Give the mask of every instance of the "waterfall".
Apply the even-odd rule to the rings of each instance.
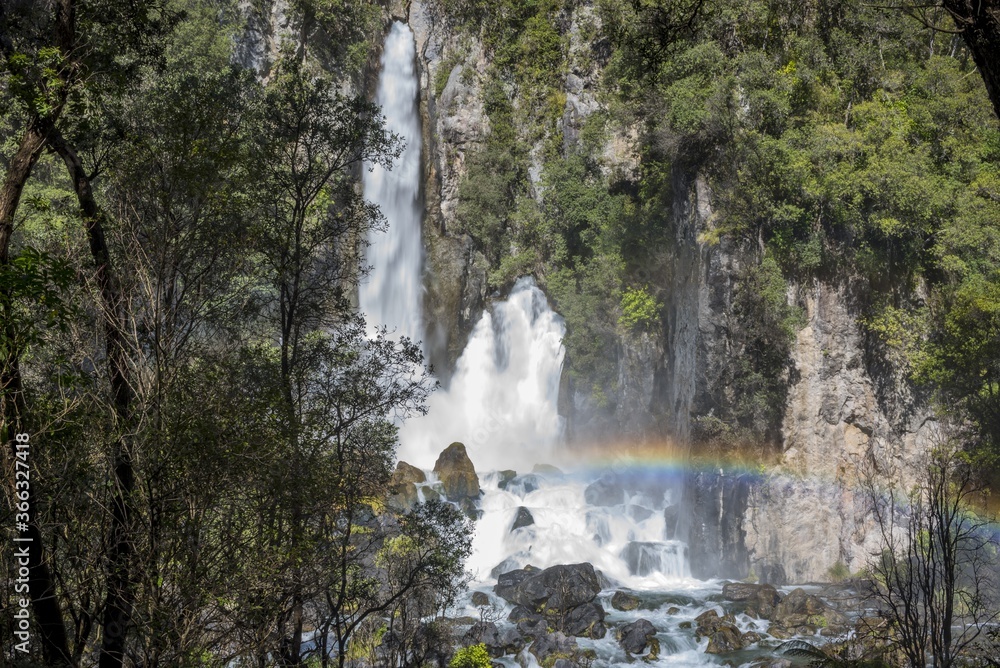
[[[463,442],[477,468],[482,471],[513,468],[548,461],[561,438],[563,427],[557,405],[564,350],[562,344],[565,329],[562,319],[551,309],[545,296],[532,279],[527,277],[518,280],[508,298],[484,312],[458,362],[449,388],[439,390],[431,396],[428,415],[407,421],[401,431],[401,458],[420,467],[430,468],[443,447],[454,440]]]
[[[363,176],[364,198],[378,205],[388,222],[388,232],[370,235],[366,260],[374,269],[359,290],[360,310],[366,314],[370,331],[383,326],[400,335],[420,342],[424,337],[422,318],[422,264],[420,184],[421,141],[414,36],[407,25],[395,21],[385,42],[376,99],[385,116],[387,129],[405,140],[405,149],[390,172],[377,165],[369,165]]]

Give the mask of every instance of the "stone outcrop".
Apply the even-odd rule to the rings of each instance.
[[[456,442],[448,446],[441,454],[435,463],[433,470],[438,476],[446,496],[450,501],[459,502],[468,499],[477,499],[481,493],[478,476],[463,444]]]
[[[569,635],[596,639],[604,637],[606,630],[604,623],[605,611],[595,599],[601,588],[598,575],[590,564],[582,564],[554,566],[544,570],[529,568],[516,570],[500,575],[493,592],[515,606],[508,619],[516,623],[525,635],[537,634],[536,625],[541,624],[543,630],[550,625]]]
[[[577,606],[593,601],[601,589],[597,575],[590,563],[554,566],[541,571],[524,569],[509,572],[500,576],[494,590],[497,595],[511,603],[517,604],[539,613],[547,612],[555,614],[564,613]]]
[[[399,509],[408,509],[418,502],[419,496],[416,483],[426,483],[426,476],[423,471],[401,460],[397,465],[389,484],[389,496],[387,502],[390,506]]]

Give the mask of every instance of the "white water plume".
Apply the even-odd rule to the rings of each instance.
[[[366,260],[375,269],[359,289],[360,310],[367,315],[369,331],[383,326],[418,343],[424,339],[422,316],[422,260],[420,186],[421,141],[414,36],[407,25],[395,21],[385,42],[376,100],[385,115],[387,129],[400,136],[406,143],[405,150],[389,172],[376,164],[363,174],[364,198],[377,204],[388,221],[388,232],[371,234]]]
[[[564,355],[562,341],[565,331],[563,320],[551,309],[545,296],[530,277],[518,279],[507,300],[493,305],[492,309],[484,312],[458,362],[449,388],[439,390],[430,397],[428,415],[408,420],[401,430],[400,458],[423,468],[431,468],[441,450],[454,440],[464,443],[478,471],[514,468],[548,460],[562,436],[563,426],[557,407],[559,383]]]

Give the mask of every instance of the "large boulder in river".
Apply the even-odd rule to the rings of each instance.
[[[641,599],[635,596],[622,591],[616,591],[611,600],[611,604],[614,609],[621,611],[629,611],[637,609],[641,603]]]
[[[531,610],[545,614],[550,617],[559,616],[578,606],[591,602],[601,590],[600,581],[592,565],[588,563],[554,566],[541,571],[517,570],[500,575],[493,592],[510,603],[522,605]]]
[[[649,648],[649,654],[646,658],[650,661],[656,660],[659,650],[659,643],[655,636],[656,630],[652,623],[645,619],[640,619],[632,623],[623,626],[618,629],[616,636],[620,646],[631,656],[645,653]]]
[[[399,509],[408,509],[418,502],[418,493],[416,484],[426,482],[426,476],[422,470],[403,461],[399,461],[390,481],[388,504],[392,507]]]
[[[447,497],[451,501],[460,502],[466,499],[474,499],[479,497],[480,493],[479,479],[472,462],[469,458],[465,447],[462,443],[456,442],[448,446],[441,454],[437,460],[433,470],[438,476]]]
[[[773,586],[768,584],[754,584],[738,582],[728,582],[723,587],[722,594],[723,598],[730,601],[746,603],[746,613],[752,617],[770,619],[775,611],[775,607],[781,600],[781,596]]]

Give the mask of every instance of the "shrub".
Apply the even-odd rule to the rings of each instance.
[[[481,643],[468,647],[458,649],[452,658],[449,664],[449,668],[490,668],[491,661],[485,645]]]

